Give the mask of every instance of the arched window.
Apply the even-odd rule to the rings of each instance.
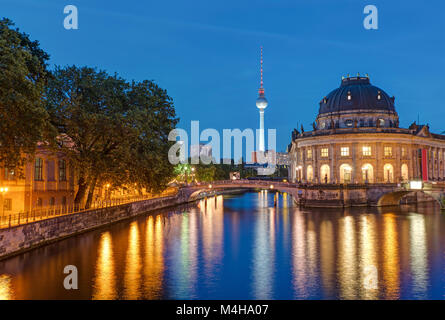
[[[308,165],[307,168],[307,180],[308,182],[312,182],[314,177],[313,168],[311,165]]]
[[[374,182],[373,171],[373,166],[370,164],[364,164],[362,167],[362,178],[364,183],[372,183]]]
[[[340,167],[340,183],[351,183],[352,177],[352,168],[350,165],[346,164],[342,164]]]
[[[321,166],[320,171],[320,177],[321,183],[329,183],[330,181],[330,169],[329,165],[325,164]]]
[[[408,165],[406,164],[402,164],[401,169],[402,182],[403,181],[408,181],[409,179],[409,174]]]
[[[385,164],[384,167],[384,182],[391,183],[395,182],[394,181],[394,173],[393,166],[390,164]]]

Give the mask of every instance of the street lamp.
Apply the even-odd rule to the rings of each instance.
[[[4,213],[4,200],[3,198],[4,194],[8,192],[8,187],[0,187],[0,191],[1,197],[0,197],[1,213],[1,217],[3,217]]]

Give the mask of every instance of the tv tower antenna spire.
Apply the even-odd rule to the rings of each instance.
[[[259,151],[265,152],[265,144],[264,123],[264,112],[265,108],[269,105],[265,97],[263,85],[263,48],[261,45],[260,67],[260,87],[258,91],[259,95],[256,101],[256,105],[259,110],[260,116],[259,140]]]

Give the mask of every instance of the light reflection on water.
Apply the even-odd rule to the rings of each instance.
[[[386,209],[359,208],[347,210],[329,209],[300,209],[294,206],[290,196],[283,194],[278,197],[278,208],[274,207],[274,193],[267,190],[238,196],[212,197],[195,205],[166,210],[67,239],[0,262],[0,299],[267,299],[443,299],[445,294],[445,215],[434,205]],[[69,264],[77,265],[79,272],[79,290],[69,292],[63,288],[63,267]],[[368,267],[377,267],[377,289],[365,287]]]

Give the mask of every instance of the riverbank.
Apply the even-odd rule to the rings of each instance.
[[[116,206],[94,209],[87,212],[82,212],[66,215],[53,217],[3,229],[0,229],[0,261],[30,250],[83,233],[144,214],[151,213],[157,210],[180,205],[190,202],[187,193],[179,192],[174,196],[170,196],[137,201]],[[217,194],[240,194],[247,191],[243,189],[235,189],[233,190],[223,190],[216,192],[212,192],[211,196]],[[198,199],[203,198],[206,196],[198,197]]]
[[[189,200],[181,193],[176,194],[178,195],[143,200],[116,206],[94,209],[89,211],[54,217],[4,229],[0,229],[0,260],[2,260],[29,250],[82,233],[90,231],[98,228],[134,217],[138,215],[148,213],[153,211],[186,203]]]

